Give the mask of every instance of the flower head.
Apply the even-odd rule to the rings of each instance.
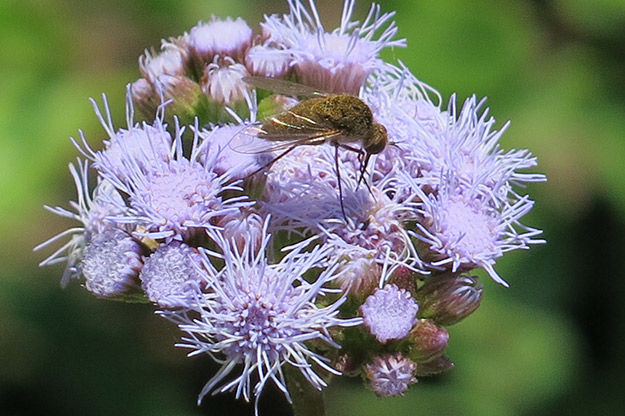
[[[224,201],[220,195],[223,190],[229,188],[224,184],[225,178],[216,174],[199,163],[182,158],[172,161],[157,171],[146,174],[140,171],[135,171],[126,183],[117,185],[129,196],[130,211],[123,217],[116,220],[131,222],[145,229],[140,234],[154,238],[171,238],[184,239],[190,237],[198,230],[213,226],[211,220],[237,209],[237,205],[230,205],[228,200]]]
[[[243,64],[237,63],[230,57],[222,59],[217,59],[205,67],[204,74],[202,78],[202,90],[209,99],[213,100],[222,105],[229,105],[234,102],[244,100],[248,85],[242,81],[242,78],[249,75],[246,68]]]
[[[200,400],[207,394],[235,390],[237,397],[242,396],[248,401],[252,393],[258,398],[265,384],[271,380],[289,397],[281,367],[287,363],[296,366],[314,387],[321,389],[326,383],[316,373],[313,366],[337,373],[327,363],[327,359],[310,348],[306,341],[319,340],[337,348],[328,331],[332,327],[360,325],[361,319],[340,319],[337,310],[344,300],[344,296],[324,307],[316,306],[316,300],[328,293],[327,284],[336,278],[338,265],[327,264],[328,249],[317,247],[310,252],[304,252],[301,245],[286,254],[278,264],[268,264],[266,252],[270,237],[264,233],[259,248],[256,239],[250,237],[241,251],[236,242],[226,240],[217,232],[209,231],[222,252],[203,252],[203,261],[205,268],[206,291],[199,293],[187,311],[163,311],[164,315],[178,324],[188,336],[181,345],[193,349],[192,355],[207,352],[223,363],[222,369],[206,384],[200,395]],[[325,267],[312,283],[304,279],[304,274],[319,267]],[[233,372],[236,364],[242,364],[242,372],[229,381],[223,381]],[[210,264],[210,257],[218,257],[224,264],[219,271]]]
[[[485,100],[478,101],[475,96],[469,97],[458,111],[455,96],[451,97],[446,111],[440,108],[441,98],[439,93],[416,78],[405,68],[394,68],[374,74],[374,78],[363,93],[363,98],[369,102],[380,123],[386,124],[390,140],[397,146],[387,146],[386,153],[380,155],[388,165],[387,170],[396,169],[419,180],[420,188],[426,186],[435,191],[441,182],[441,176],[451,171],[458,187],[485,194],[498,201],[519,197],[513,190],[513,186],[527,182],[545,181],[544,175],[518,172],[536,166],[536,159],[526,150],[504,152],[498,142],[508,126],[508,122],[499,130],[494,129],[495,120],[484,107]],[[403,182],[403,186],[410,187],[416,183]]]
[[[393,339],[401,339],[407,336],[410,331],[417,321],[417,314],[419,307],[410,293],[404,289],[399,289],[395,284],[390,284],[376,290],[372,295],[371,294],[360,308],[364,320],[364,324],[368,329],[371,334],[375,336],[377,340],[383,343]]]
[[[370,383],[370,386],[377,395],[383,397],[401,395],[408,389],[410,385],[416,383],[417,379],[414,377],[417,369],[417,364],[405,357],[400,353],[392,354],[374,357],[372,362],[366,366],[366,375]]]
[[[138,275],[143,263],[141,257],[141,245],[127,233],[117,228],[111,228],[94,236],[85,248],[82,260],[80,264],[80,270],[86,280],[86,288],[97,296],[101,297],[122,298],[131,298],[140,293],[140,287],[138,283]]]
[[[393,40],[397,30],[394,22],[390,21],[394,13],[381,14],[379,5],[372,5],[369,13],[362,24],[351,21],[355,1],[348,1],[344,3],[340,26],[330,33],[326,32],[320,19],[315,3],[310,1],[310,11],[298,0],[289,0],[290,13],[281,17],[275,15],[267,16],[265,22],[261,24],[268,45],[274,48],[279,55],[288,50],[292,57],[292,65],[301,83],[330,92],[343,92],[357,94],[371,72],[384,65],[378,57],[379,52],[386,47],[406,45],[403,39]]]
[[[271,154],[260,154],[246,153],[234,150],[231,145],[232,141],[245,132],[253,124],[241,124],[239,125],[229,125],[215,126],[209,130],[204,129],[198,133],[202,141],[200,153],[200,160],[204,164],[211,163],[216,174],[227,174],[235,179],[242,179],[255,172],[260,169],[272,160]]]
[[[460,112],[457,112],[455,99],[452,95],[446,115],[445,128],[431,136],[427,135],[423,136],[428,146],[429,152],[425,154],[427,161],[419,166],[425,177],[430,177],[429,183],[435,184],[439,181],[442,173],[450,170],[455,178],[457,187],[469,190],[475,194],[484,194],[495,200],[504,202],[515,195],[511,186],[525,182],[545,181],[544,175],[519,173],[518,170],[530,168],[536,165],[536,160],[527,150],[503,152],[498,142],[509,124],[507,123],[499,130],[493,129],[496,120],[488,115],[488,109],[481,111],[485,100],[477,101],[475,95],[466,100]]]
[[[185,75],[185,68],[188,53],[183,45],[184,43],[182,39],[177,39],[172,42],[163,42],[161,48],[161,52],[150,51],[146,50],[144,54],[139,59],[139,68],[144,78],[154,85],[158,85],[162,76],[181,76]]]
[[[191,55],[196,61],[208,63],[212,61],[216,55],[238,59],[250,45],[253,33],[248,24],[241,18],[234,19],[230,18],[222,19],[213,16],[209,22],[204,23],[200,23],[191,29],[188,35],[188,47]]]
[[[519,224],[519,219],[532,208],[533,202],[524,197],[511,205],[507,204],[496,207],[491,200],[483,197],[479,191],[463,191],[455,182],[450,172],[447,176],[443,176],[441,186],[437,192],[427,195],[421,191],[420,206],[417,210],[424,220],[417,223],[414,236],[427,246],[427,251],[422,253],[421,258],[430,261],[430,266],[439,270],[449,269],[453,272],[470,270],[476,267],[483,267],[495,281],[505,286],[508,284],[495,272],[493,267],[497,258],[510,250],[527,248],[529,244],[540,243],[544,240],[533,239],[542,232]]]
[[[183,155],[183,128],[177,127],[168,157],[141,157],[146,154],[154,156],[155,152],[152,139],[147,145],[148,150],[141,149],[139,156],[124,145],[120,146],[117,158],[93,153],[100,175],[112,184],[121,192],[128,196],[127,201],[123,201],[124,214],[110,219],[121,224],[128,224],[136,235],[159,239],[165,238],[183,240],[191,236],[198,230],[213,226],[211,221],[215,218],[239,207],[240,198],[236,199],[224,200],[221,195],[223,191],[239,189],[231,184],[231,176],[226,172],[219,174],[214,171],[215,157],[204,157],[200,163],[199,159],[202,147],[199,143],[199,128],[194,128],[194,138],[189,158]]]
[[[199,270],[201,266],[201,261],[197,250],[181,242],[173,241],[168,244],[161,244],[154,253],[145,259],[143,267],[139,276],[141,280],[142,287],[149,299],[164,308],[184,307],[192,302],[195,288],[201,286],[203,280]]]
[[[96,152],[94,165],[97,169],[109,171],[122,180],[126,179],[129,164],[134,163],[140,169],[145,171],[153,169],[160,164],[164,164],[168,160],[172,139],[165,127],[157,121],[155,125],[144,124],[127,130],[120,129],[112,139],[105,142],[106,150]]]
[[[411,214],[412,208],[398,203],[393,195],[398,195],[393,185],[381,179],[368,187],[358,185],[358,170],[350,157],[353,152],[346,150],[339,160],[340,179],[336,171],[335,149],[330,146],[300,146],[275,163],[267,179],[261,208],[273,216],[275,229],[308,235],[318,235],[322,244],[333,247],[335,258],[348,261],[342,266],[347,272],[338,279],[340,286],[353,292],[368,294],[381,281],[385,281],[397,264],[418,265],[419,261],[403,224]],[[392,267],[382,275],[382,268],[390,262]],[[341,215],[344,207],[346,216]],[[339,180],[342,185],[339,191]]]
[[[94,99],[90,100],[97,116],[110,139],[104,141],[105,149],[100,151],[93,151],[81,131],[81,142],[72,139],[75,146],[89,159],[93,162],[94,167],[107,176],[123,182],[127,179],[132,169],[147,172],[167,163],[171,156],[173,139],[167,129],[167,125],[163,123],[164,113],[164,106],[160,106],[153,124],[144,123],[140,125],[134,122],[134,106],[132,96],[132,89],[129,84],[126,95],[126,118],[127,129],[116,130],[113,123],[107,98],[103,93],[102,97],[104,104],[104,115]]]
[[[76,202],[70,202],[75,211],[70,211],[61,207],[45,207],[52,213],[78,221],[82,225],[71,228],[34,247],[38,250],[49,245],[66,236],[70,236],[70,240],[39,264],[42,266],[55,264],[61,262],[66,262],[66,268],[61,283],[64,287],[72,277],[80,277],[81,271],[77,265],[81,260],[86,245],[90,242],[94,235],[101,233],[116,226],[106,220],[110,216],[121,215],[124,211],[122,197],[108,181],[98,178],[98,182],[92,194],[89,189],[89,162],[83,162],[79,159],[76,166],[70,163],[69,168],[76,186],[78,197]]]
[[[245,59],[246,66],[250,74],[267,77],[278,78],[286,74],[290,70],[291,54],[287,51],[280,51],[265,45],[255,45],[248,50]]]

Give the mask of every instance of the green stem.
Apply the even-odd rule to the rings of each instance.
[[[322,391],[316,389],[302,374],[299,369],[292,366],[285,366],[284,368],[287,381],[287,385],[292,401],[292,405],[294,416],[325,416],[326,414]]]

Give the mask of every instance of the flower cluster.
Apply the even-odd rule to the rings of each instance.
[[[205,385],[200,396],[234,390],[236,397],[257,401],[266,383],[272,382],[291,400],[287,382],[293,368],[317,391],[327,386],[327,374],[360,375],[378,396],[401,395],[421,377],[447,371],[454,365],[444,353],[450,336],[444,327],[457,323],[478,308],[484,291],[472,270],[483,269],[495,282],[508,286],[493,266],[504,253],[540,242],[540,231],[521,224],[520,220],[534,204],[521,190],[524,183],[546,180],[544,175],[524,172],[537,164],[529,151],[506,151],[498,144],[507,124],[497,130],[482,101],[470,96],[461,106],[453,95],[444,108],[441,96],[402,65],[385,62],[378,55],[383,48],[405,46],[391,17],[374,4],[362,23],[352,20],[354,1],[345,0],[340,27],[327,33],[313,2],[307,7],[298,0],[289,0],[289,14],[267,16],[256,31],[241,19],[213,17],[180,36],[163,42],[160,49],[147,51],[138,61],[142,77],[127,87],[126,128],[115,128],[105,96],[103,110],[92,102],[108,137],[97,151],[82,134],[74,143],[84,157],[70,167],[79,194],[71,209],[49,208],[53,213],[77,220],[80,224],[43,243],[38,249],[67,236],[69,240],[41,264],[67,263],[63,285],[73,278],[85,280],[85,288],[100,298],[151,302],[185,334],[179,346],[191,349],[189,356],[206,353],[223,366]],[[135,108],[146,121],[135,122]],[[89,175],[96,175],[95,186],[90,186]]]

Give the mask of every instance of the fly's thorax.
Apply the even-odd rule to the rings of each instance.
[[[332,94],[317,102],[315,105],[317,113],[321,115],[328,123],[341,132],[344,137],[348,139],[350,138],[368,140],[373,134],[372,128],[373,118],[370,108],[361,100],[356,96],[344,94]]]

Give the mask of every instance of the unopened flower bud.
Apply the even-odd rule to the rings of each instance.
[[[367,365],[365,373],[370,383],[370,386],[376,395],[384,397],[402,395],[410,386],[418,381],[414,376],[417,369],[417,364],[398,353],[395,354],[374,357],[372,363]]]
[[[337,282],[340,287],[345,290],[349,290],[350,295],[361,302],[375,290],[379,282],[382,270],[381,266],[370,259],[363,257],[351,256],[348,252],[338,256],[341,260],[345,260],[344,265],[340,267],[347,270],[337,278]]]
[[[147,120],[154,119],[158,107],[162,101],[154,87],[146,78],[141,78],[130,85],[130,92],[134,105]]]
[[[167,112],[171,114],[175,114],[183,124],[191,123],[194,117],[198,116],[202,122],[211,120],[203,120],[207,116],[206,112],[207,102],[199,84],[185,76],[176,76],[162,75],[159,79],[159,86],[162,90],[163,96],[163,101],[172,101],[167,107]]]
[[[467,276],[441,275],[443,276],[433,276],[428,279],[422,287],[417,290],[416,297],[421,308],[419,317],[431,319],[440,325],[451,325],[460,321],[472,313],[479,307],[482,296],[482,285],[478,283],[477,277]]]
[[[416,317],[419,307],[410,293],[403,289],[399,289],[395,284],[389,284],[382,288],[375,291],[360,308],[364,320],[364,324],[380,343],[386,343],[388,340],[405,338],[413,327],[416,321]]]
[[[139,59],[139,68],[143,77],[147,79],[154,85],[162,75],[175,76],[181,76],[185,74],[186,68],[187,52],[182,48],[172,43],[164,42],[160,52],[146,50],[144,54]]]
[[[263,230],[264,225],[263,218],[252,208],[243,208],[238,211],[225,215],[218,221],[218,225],[223,228],[223,236],[230,241],[242,252],[246,246],[251,247],[258,248],[262,246]],[[256,255],[259,253],[253,253]]]
[[[242,62],[246,51],[251,44],[253,36],[253,31],[243,19],[239,18],[235,20],[231,18],[221,19],[213,16],[210,22],[204,23],[200,23],[191,29],[187,38],[191,62],[191,65],[196,73],[201,74],[206,64],[212,62],[215,56],[230,57],[239,62]]]
[[[203,278],[200,272],[201,264],[201,258],[196,249],[178,241],[174,241],[168,244],[161,244],[155,252],[145,259],[145,263],[139,275],[144,291],[149,299],[164,308],[184,307],[190,304],[195,295],[194,288],[202,285]]]
[[[243,117],[249,110],[245,97],[250,86],[241,79],[249,75],[244,65],[237,63],[229,57],[222,59],[216,58],[214,62],[206,66],[204,73],[200,81],[202,91],[208,100],[208,108],[211,120],[210,121],[215,123],[232,120],[231,116],[226,112],[225,107],[227,106]]]
[[[84,256],[80,265],[80,269],[86,280],[85,287],[96,296],[119,300],[131,301],[144,300],[138,276],[143,264],[141,256],[142,249],[138,242],[122,229],[110,228],[100,233],[95,235],[84,250]]]
[[[416,290],[416,286],[415,273],[411,269],[407,267],[402,265],[397,268],[392,274],[391,278],[391,282],[396,285],[400,288],[414,294]]]
[[[261,76],[275,78],[282,77],[290,70],[291,54],[287,51],[279,49],[270,48],[263,45],[256,45],[248,50],[245,60],[246,67],[251,74]]]
[[[449,371],[454,367],[454,363],[445,355],[440,355],[440,356],[429,361],[423,363],[419,363],[417,369],[415,376],[420,377],[430,376],[443,373]]]
[[[162,74],[152,82],[145,78],[141,78],[131,84],[130,91],[133,101],[136,107],[146,119],[150,120],[155,118],[159,108],[163,103],[168,102],[166,114],[171,115],[175,114],[182,124],[186,124],[191,123],[194,117],[198,117],[202,122],[213,120],[204,120],[207,116],[207,100],[198,84],[186,76],[177,76]],[[171,117],[166,120],[171,122]]]
[[[410,358],[418,363],[427,362],[441,355],[448,345],[449,335],[447,331],[430,320],[421,319],[414,327],[411,331],[408,339],[410,340]]]

